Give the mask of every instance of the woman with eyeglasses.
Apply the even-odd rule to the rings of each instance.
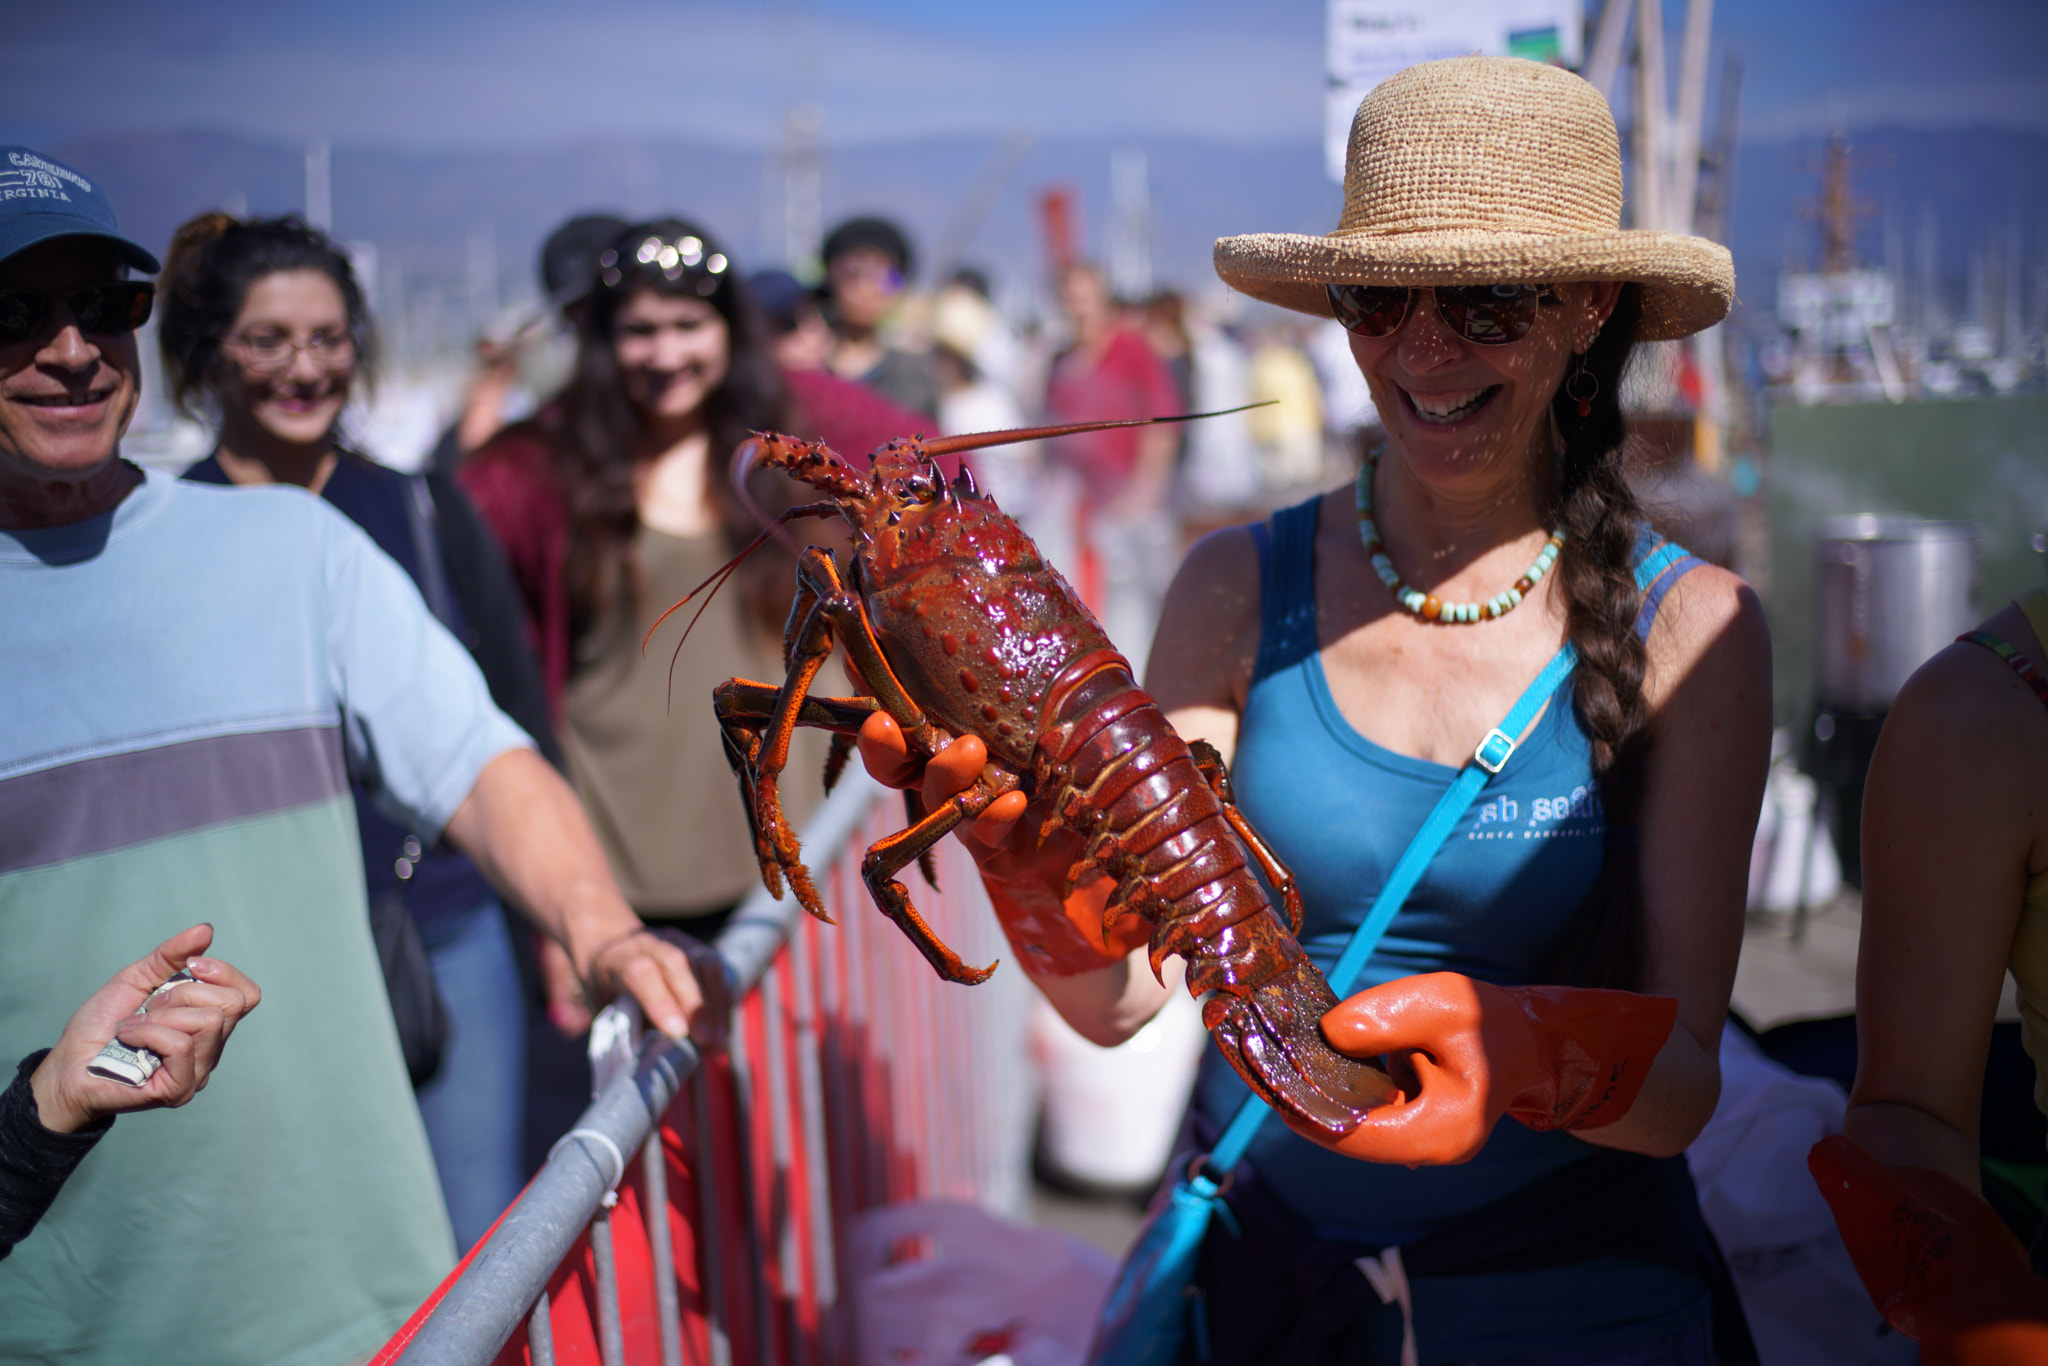
[[[827,372],[779,370],[770,351],[772,338],[731,258],[708,229],[672,217],[633,225],[599,259],[597,280],[578,321],[578,352],[566,390],[532,419],[503,431],[468,460],[459,476],[503,541],[518,579],[572,776],[628,899],[643,918],[708,938],[760,878],[750,835],[708,702],[713,685],[735,675],[781,677],[781,636],[795,584],[793,554],[773,542],[750,557],[677,647],[686,615],[675,618],[643,653],[642,642],[656,618],[748,544],[761,529],[756,510],[790,506],[798,487],[773,470],[749,479],[750,509],[732,484],[732,457],[752,430],[778,430],[822,440],[851,458],[930,424]],[[572,1035],[588,1024],[563,960],[543,946],[554,1022]],[[817,798],[824,751],[814,734],[788,768],[792,818],[800,820]]]
[[[1756,1359],[1680,1154],[1716,1108],[1719,1043],[1740,944],[1748,853],[1767,766],[1771,684],[1763,612],[1747,586],[1658,538],[1626,477],[1623,378],[1645,342],[1679,339],[1721,320],[1734,295],[1729,253],[1702,238],[1620,229],[1622,174],[1612,116],[1597,90],[1564,70],[1518,59],[1462,58],[1411,67],[1368,95],[1352,124],[1342,221],[1332,235],[1264,234],[1218,241],[1215,265],[1227,285],[1271,304],[1341,321],[1388,433],[1353,484],[1196,545],[1169,592],[1146,683],[1182,736],[1207,739],[1228,759],[1239,808],[1292,871],[1307,904],[1301,945],[1326,974],[1374,909],[1395,865],[1464,772],[1481,781],[1321,1033],[1341,1053],[1386,1063],[1399,1094],[1342,1133],[1296,1131],[1268,1116],[1223,1182],[1231,1217],[1212,1220],[1194,1281],[1212,1362],[1738,1362]],[[1134,915],[1100,931],[1105,880],[1063,891],[1079,838],[1042,832],[1020,797],[1000,799],[968,833],[1017,954],[1070,1023],[1105,1045],[1130,1036],[1164,999],[1141,953],[1152,927]],[[962,789],[983,763],[979,741],[958,740],[919,772],[892,723],[877,718],[862,736],[864,758],[884,781],[923,781],[928,802]],[[1248,1089],[1213,1050],[1205,1060],[1190,1127],[1202,1155],[1238,1114]]]
[[[475,655],[496,703],[550,753],[552,746],[538,668],[522,635],[518,595],[499,547],[460,489],[441,476],[407,476],[351,451],[338,424],[349,399],[367,376],[375,354],[372,321],[354,270],[338,244],[294,217],[244,220],[209,212],[178,229],[159,278],[159,339],[170,390],[181,409],[217,423],[218,445],[184,477],[213,484],[295,484],[333,503],[406,570],[437,617]],[[423,840],[379,811],[359,782],[355,797],[372,921],[401,1039],[459,1246],[467,1250],[514,1199],[525,1180],[526,1007],[504,908],[473,862],[451,846]]]

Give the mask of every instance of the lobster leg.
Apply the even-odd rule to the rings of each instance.
[[[997,964],[981,969],[969,967],[933,933],[911,902],[905,885],[894,879],[897,872],[926,855],[939,840],[965,822],[980,814],[996,797],[1015,785],[1013,781],[996,787],[983,780],[943,804],[908,829],[879,841],[868,849],[862,865],[862,878],[879,907],[905,934],[944,980],[974,986],[986,980]]]
[[[773,717],[780,686],[735,677],[714,688],[714,708],[721,723],[757,732]],[[849,738],[856,736],[868,716],[883,708],[873,697],[822,697],[813,695],[804,697],[795,720],[798,726],[829,731]]]
[[[742,798],[764,883],[777,898],[781,897],[783,861],[760,821],[761,799],[757,780],[763,728],[774,718],[781,689],[776,685],[735,678],[714,688],[714,709],[722,729],[726,757],[741,786]],[[796,724],[834,732],[835,741],[856,735],[862,722],[881,705],[867,697],[827,698],[804,696],[797,711]]]
[[[1236,807],[1226,766],[1219,752],[1205,740],[1189,741],[1189,748],[1196,767],[1222,804],[1224,818],[1246,846],[1267,882],[1280,894],[1294,935],[1301,933],[1304,910],[1303,900],[1292,873]]]
[[[886,663],[859,598],[845,588],[830,552],[816,546],[807,548],[798,563],[798,590],[784,642],[789,671],[766,716],[758,724],[728,728],[728,757],[737,763],[736,744],[747,751],[746,772],[741,779],[765,884],[773,893],[784,876],[808,913],[828,920],[809,873],[802,863],[800,842],[782,812],[778,787],[795,728],[805,720],[809,689],[830,653],[835,629],[862,675],[876,691],[875,705],[888,711],[902,729],[908,742],[926,755],[935,751],[941,738]]]

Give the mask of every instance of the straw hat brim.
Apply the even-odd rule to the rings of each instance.
[[[1670,340],[1693,334],[1726,318],[1734,300],[1735,269],[1728,249],[1705,238],[1663,232],[1620,230],[1574,234],[1523,234],[1469,229],[1343,235],[1251,234],[1218,239],[1213,252],[1216,272],[1229,287],[1269,303],[1322,318],[1331,316],[1325,286],[1331,282],[1410,286],[1628,280],[1643,287],[1640,340]]]

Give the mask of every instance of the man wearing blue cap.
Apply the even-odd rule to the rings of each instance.
[[[265,985],[265,1003],[200,1107],[125,1118],[74,1177],[41,1225],[0,1266],[0,1360],[204,1362],[307,1366],[364,1359],[418,1304],[453,1262],[453,1244],[399,1050],[368,929],[349,778],[361,775],[410,829],[445,833],[564,947],[594,995],[631,994],[662,1029],[716,1031],[724,977],[700,947],[648,933],[622,899],[571,791],[493,704],[470,657],[433,619],[404,573],[331,507],[295,488],[225,490],[171,480],[120,460],[117,448],[139,392],[135,332],[151,312],[153,256],[123,236],[103,192],[72,168],[22,147],[0,147],[0,641],[0,1057],[41,1046],[130,950],[203,919],[221,951]]]

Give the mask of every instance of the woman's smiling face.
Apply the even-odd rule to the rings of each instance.
[[[1575,354],[1586,347],[1619,298],[1619,283],[1557,284],[1555,291],[1563,306],[1542,306],[1529,333],[1519,341],[1491,346],[1465,340],[1444,321],[1429,290],[1420,290],[1402,326],[1386,337],[1349,336],[1351,351],[1371,391],[1389,438],[1420,475],[1450,482],[1525,456],[1547,423],[1549,406]]]
[[[346,304],[336,283],[322,271],[306,269],[276,272],[259,278],[250,288],[222,349],[220,395],[224,408],[240,409],[273,437],[296,446],[325,442],[347,402],[355,374],[355,353]],[[284,348],[291,348],[281,366],[263,362]]]
[[[724,381],[730,366],[730,334],[725,320],[713,305],[699,298],[671,295],[652,289],[641,289],[621,303],[612,321],[612,345],[628,399],[649,419],[676,419],[695,415]]]

